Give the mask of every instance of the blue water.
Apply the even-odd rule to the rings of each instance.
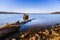
[[[36,18],[38,20],[32,21],[33,23],[36,22],[38,23],[39,20],[40,24],[47,24],[45,23],[50,24],[60,23],[60,14],[27,14],[29,15],[29,19]],[[19,21],[23,21],[22,16],[23,18],[23,14],[0,14],[0,26],[6,23],[11,23],[15,22],[19,20]],[[32,23],[31,22],[31,24],[32,24]]]

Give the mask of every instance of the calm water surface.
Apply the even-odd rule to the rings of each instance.
[[[38,22],[36,23],[40,22],[40,24],[53,24],[60,23],[60,14],[28,14],[30,19],[35,18],[37,19],[31,22],[33,23],[30,24],[32,24]],[[6,23],[11,23],[15,22],[19,20],[19,21],[23,21],[22,16],[23,18],[23,14],[0,14],[0,26]]]

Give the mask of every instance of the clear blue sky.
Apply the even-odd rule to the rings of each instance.
[[[60,0],[0,0],[0,11],[4,11],[13,12],[17,12],[30,13],[48,13],[58,11],[60,11]]]

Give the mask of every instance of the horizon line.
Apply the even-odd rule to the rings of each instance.
[[[23,12],[11,11],[0,11],[1,12],[7,12],[18,13],[54,13],[52,12]]]

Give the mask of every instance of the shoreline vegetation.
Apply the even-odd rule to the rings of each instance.
[[[0,14],[22,14],[24,13],[14,12],[0,12]],[[50,12],[52,13],[48,13],[51,14],[60,14],[60,12]],[[49,14],[47,13],[31,13],[32,14]],[[26,14],[27,14],[27,13],[26,12]],[[29,14],[30,14],[30,13],[29,13]]]
[[[50,14],[60,14],[60,12],[53,12]]]
[[[23,13],[12,12],[0,12],[0,14],[21,14]]]

